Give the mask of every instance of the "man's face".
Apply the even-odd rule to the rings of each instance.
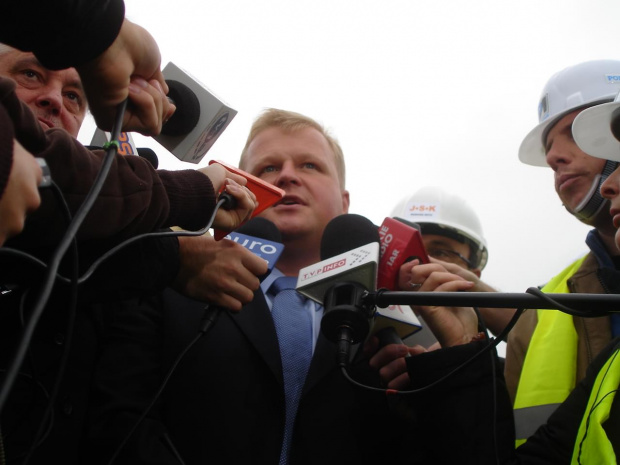
[[[74,68],[57,71],[52,71],[42,66],[33,54],[14,50],[0,55],[0,75],[11,78],[17,82],[16,90],[17,96],[32,109],[44,129],[55,127],[63,128],[76,138],[86,113],[87,103],[78,73]]]
[[[600,174],[605,164],[605,160],[589,156],[578,147],[572,136],[572,122],[581,110],[577,110],[565,116],[556,123],[549,132],[546,141],[546,161],[554,171],[555,189],[566,208],[572,212],[586,196],[591,188],[596,176]]]
[[[260,214],[275,224],[281,232],[284,240],[306,239],[312,243],[320,242],[324,228],[330,220],[337,216],[348,212],[349,202],[349,195],[347,191],[343,191],[339,183],[334,156],[325,138],[314,128],[305,128],[288,133],[272,126],[257,135],[248,148],[243,169],[252,174],[284,190],[286,194],[282,201]]]

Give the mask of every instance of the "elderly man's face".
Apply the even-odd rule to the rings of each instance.
[[[13,50],[0,55],[0,75],[11,78],[17,82],[16,92],[18,97],[32,109],[44,129],[55,128],[63,128],[73,136],[77,136],[87,110],[87,102],[78,73],[74,68],[56,71],[52,71],[42,66],[32,53]]]

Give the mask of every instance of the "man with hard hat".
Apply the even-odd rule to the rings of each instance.
[[[426,428],[418,430],[416,439],[437,452],[433,463],[472,463],[549,464],[554,463],[593,464],[616,464],[620,453],[620,337],[616,335],[598,354],[588,366],[585,377],[575,382],[576,386],[540,427],[519,447],[515,449],[511,440],[510,406],[501,376],[484,357],[451,378],[457,389],[452,386],[431,394],[418,404],[417,416],[424,419]],[[476,331],[475,319],[464,319],[463,312],[454,312],[441,307],[438,313],[427,312],[427,321],[438,320],[438,338],[461,333],[462,344],[409,358],[406,363],[409,377],[417,383],[414,387],[425,386],[430,382],[425,376],[427,368],[449,360],[452,366],[472,361],[472,354],[479,353],[479,341],[467,342],[465,335]],[[620,160],[620,133],[615,129],[620,123],[620,101],[592,106],[582,110],[572,123],[572,133],[579,148],[594,156],[618,164]],[[600,198],[609,199],[604,209],[616,218],[620,213],[620,167],[616,167],[600,185]],[[609,293],[620,294],[620,271],[602,266],[596,271]],[[465,440],[460,443],[450,443],[450,451],[443,451],[442,438],[437,439],[436,424],[445,431],[444,424],[456,431],[465,431]],[[614,249],[609,249],[609,253],[617,254],[620,249],[620,222],[616,221]],[[490,450],[494,455],[493,460],[478,455]],[[579,324],[588,324],[591,318],[585,321],[573,320],[579,333]],[[549,366],[548,370],[554,375],[561,375],[561,371]],[[458,459],[446,461],[441,454],[450,454]],[[489,402],[489,396],[483,394],[494,390],[494,402]],[[563,336],[553,329],[547,330],[561,340]],[[462,408],[468,409],[469,415],[462,415]],[[430,430],[427,437],[420,436]],[[533,395],[540,394],[533,388]],[[551,132],[547,140],[554,136]]]
[[[418,225],[421,233],[423,242],[428,254],[433,260],[434,265],[430,265],[436,271],[453,273],[475,284],[469,291],[482,292],[496,292],[493,288],[480,280],[481,272],[488,262],[488,250],[480,220],[474,210],[464,199],[441,188],[433,186],[428,186],[418,190],[412,195],[401,200],[391,213],[392,217],[401,219]],[[513,311],[502,309],[480,309],[486,324],[494,334],[499,334],[511,318]],[[402,290],[420,290],[423,286],[405,272],[409,269],[405,267],[400,277]],[[435,341],[433,336],[423,330],[416,333],[409,342],[414,342],[427,347]],[[436,260],[441,260],[441,269],[437,270],[438,266]],[[417,272],[423,268],[418,267]]]
[[[555,188],[565,208],[579,220],[593,227],[585,240],[591,252],[570,265],[549,281],[541,290],[548,293],[608,293],[617,287],[617,269],[620,264],[620,253],[614,242],[616,229],[609,211],[608,201],[600,195],[600,186],[619,163],[593,157],[575,143],[573,122],[583,110],[613,101],[620,90],[620,61],[599,60],[586,62],[569,67],[553,75],[544,88],[538,105],[539,123],[524,139],[519,150],[519,158],[523,163],[551,167],[554,173]],[[586,318],[572,316],[556,310],[533,310],[525,311],[509,335],[506,354],[506,382],[514,403],[517,444],[524,442],[550,415],[585,375],[587,367],[612,338],[620,334],[620,315]]]

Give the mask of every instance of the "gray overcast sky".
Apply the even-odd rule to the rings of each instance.
[[[347,187],[351,194],[351,213],[359,213],[380,224],[400,198],[426,185],[438,185],[464,196],[479,213],[490,250],[489,263],[482,276],[487,282],[506,292],[520,292],[545,282],[586,249],[584,239],[587,228],[565,212],[554,191],[551,169],[522,165],[516,154],[522,138],[537,122],[537,102],[546,80],[559,69],[587,60],[620,58],[617,36],[620,4],[612,0],[477,0],[471,1],[373,0],[260,0],[194,1],[126,0],[127,17],[149,30],[161,46],[163,65],[171,61],[186,70],[239,112],[199,166],[214,158],[236,165],[253,118],[264,108],[274,107],[301,112],[320,121],[332,131],[342,145],[347,163]],[[161,169],[183,169],[197,166],[178,161],[155,142],[136,136],[137,146],[151,146],[159,156]],[[88,144],[95,127],[87,124],[79,138]]]

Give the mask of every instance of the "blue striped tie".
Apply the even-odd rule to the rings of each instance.
[[[312,331],[311,316],[304,306],[304,298],[294,290],[297,281],[297,277],[280,277],[274,281],[269,291],[274,297],[272,309],[272,316],[275,326],[279,343],[282,362],[286,406],[285,415],[285,426],[284,437],[279,465],[287,465],[293,429],[300,397],[312,356]]]

